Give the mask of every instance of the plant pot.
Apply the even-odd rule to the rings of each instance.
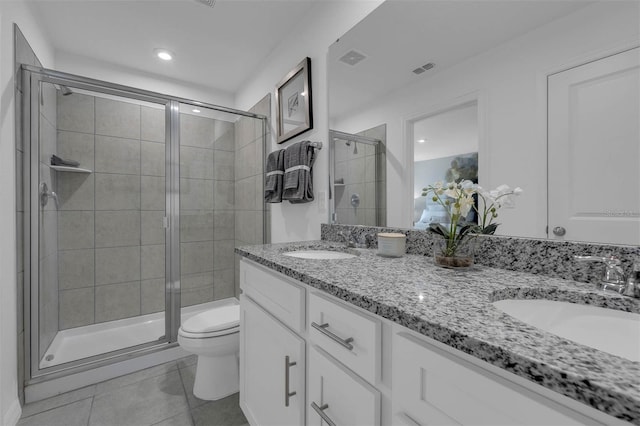
[[[442,267],[455,269],[468,268],[474,265],[475,247],[475,238],[470,237],[456,244],[441,238],[436,240],[433,247],[434,260],[435,264]]]

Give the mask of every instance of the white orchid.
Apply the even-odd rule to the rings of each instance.
[[[477,191],[479,202],[477,208],[474,204],[474,208],[478,214],[479,218],[479,223],[480,233],[487,234],[493,234],[497,228],[498,224],[492,223],[494,219],[498,217],[497,211],[506,203],[511,201],[513,195],[518,196],[524,192],[519,186],[512,190],[508,185],[503,184],[492,190],[487,191],[478,186]],[[480,210],[480,201],[482,205],[482,213]]]

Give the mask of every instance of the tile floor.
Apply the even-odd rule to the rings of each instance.
[[[206,401],[196,398],[192,393],[197,356],[191,356],[63,394],[44,400],[25,405],[18,426],[219,426],[232,426],[247,425],[247,421],[239,407],[238,394],[216,401]]]

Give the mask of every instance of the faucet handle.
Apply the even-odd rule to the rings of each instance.
[[[581,256],[575,255],[574,259],[578,261],[592,261],[604,263],[606,267],[603,282],[613,284],[624,284],[624,272],[621,266],[621,260],[615,256]]]

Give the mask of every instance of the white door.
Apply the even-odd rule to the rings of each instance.
[[[241,295],[240,368],[240,405],[250,423],[255,426],[268,426],[303,425],[305,415],[305,342],[246,296]]]
[[[636,245],[640,243],[640,48],[634,49],[548,76],[548,232],[550,237],[557,239]]]

